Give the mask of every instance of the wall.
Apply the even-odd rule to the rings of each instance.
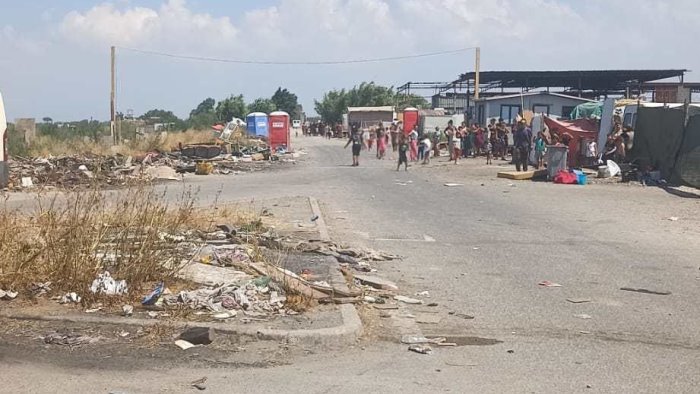
[[[352,112],[348,114],[348,121],[351,126],[355,122],[359,123],[363,128],[367,127],[376,126],[380,122],[392,122],[394,117],[394,112],[380,112]]]
[[[575,98],[569,98],[546,94],[539,95],[523,96],[525,110],[533,111],[534,105],[549,105],[549,114],[553,116],[568,117],[569,113],[563,113],[563,107],[573,107],[584,102]],[[481,102],[477,104],[477,116],[479,116],[481,110],[485,114],[478,119],[480,124],[486,124],[490,118],[499,118],[501,115],[501,105],[521,105],[521,97],[516,97],[499,99]]]

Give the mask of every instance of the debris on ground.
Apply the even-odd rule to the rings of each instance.
[[[16,298],[18,294],[19,293],[8,290],[4,290],[0,289],[0,300],[12,300]]]
[[[9,161],[9,188],[16,190],[30,189],[38,187],[51,187],[72,188],[90,185],[96,183],[105,186],[123,186],[136,182],[166,180],[181,181],[183,173],[195,173],[198,162],[204,163],[211,168],[209,173],[226,175],[260,171],[289,163],[294,164],[301,152],[270,154],[267,146],[262,146],[230,152],[218,145],[210,146],[194,145],[170,152],[154,151],[138,156],[88,154],[56,157],[30,157],[12,156]]]
[[[174,344],[183,350],[187,350],[191,348],[195,347],[195,345],[185,340],[179,339],[174,342]]]
[[[587,314],[576,314],[578,315],[574,315],[574,317],[586,320],[588,319],[592,319],[592,316]]]
[[[206,390],[206,386],[205,384],[208,379],[206,378],[208,377],[203,377],[194,381],[190,382],[191,386],[201,391]]]
[[[73,292],[69,292],[71,293],[67,293],[62,296],[52,297],[60,304],[66,304],[79,303],[81,300],[81,298],[77,293]]]
[[[429,346],[421,344],[413,344],[408,347],[408,350],[416,353],[423,354],[431,354],[433,349]]]
[[[133,315],[134,307],[131,305],[126,304],[128,305],[122,305],[122,315],[128,317]]]
[[[190,344],[197,345],[207,345],[212,343],[215,338],[215,334],[213,328],[207,327],[193,327],[186,330],[180,334],[178,339],[189,342]]]
[[[636,292],[645,294],[658,295],[669,295],[673,294],[669,291],[658,291],[641,288],[640,288],[621,287],[620,290],[632,292]]]
[[[548,280],[545,280],[540,282],[539,281],[538,285],[544,287],[562,287],[562,285],[557,283],[552,282]]]
[[[64,333],[52,332],[43,337],[43,342],[47,344],[62,345],[72,347],[95,343],[99,341],[100,338],[83,335],[72,333]]]
[[[128,290],[127,282],[124,280],[117,280],[113,279],[108,271],[104,271],[103,273],[98,275],[98,276],[92,283],[90,289],[93,294],[118,295],[122,295],[127,294]]]
[[[586,303],[591,302],[591,299],[585,298],[567,298],[566,301],[567,301],[574,304]]]
[[[394,297],[395,300],[409,304],[423,304],[423,301],[421,300],[408,297],[400,295],[398,295]]]

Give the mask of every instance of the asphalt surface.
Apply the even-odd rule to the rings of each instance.
[[[394,317],[371,322],[383,338],[409,333],[442,335],[468,345],[451,348],[436,348],[430,356],[408,352],[405,344],[367,338],[351,349],[335,352],[311,352],[287,365],[270,368],[210,369],[176,367],[132,370],[91,368],[67,369],[57,363],[0,358],[4,379],[0,392],[119,392],[192,391],[187,382],[208,375],[207,392],[489,392],[697,392],[700,384],[700,309],[697,304],[700,294],[700,246],[699,199],[678,197],[660,189],[613,185],[567,186],[496,179],[497,166],[482,166],[479,158],[448,166],[442,158],[427,166],[416,165],[396,173],[394,161],[380,161],[363,151],[360,168],[350,167],[350,151],[343,149],[344,141],[303,138],[294,141],[310,154],[292,168],[254,175],[194,177],[166,187],[173,196],[190,187],[196,189],[202,205],[308,195],[319,199],[333,239],[401,254],[404,260],[377,265],[378,275],[396,281],[402,294],[423,299],[438,306],[404,306]],[[420,324],[404,314],[438,316],[438,324]],[[663,295],[625,291],[621,287],[639,288],[671,294]],[[562,287],[539,287],[541,281],[552,281]],[[443,186],[449,182],[461,184],[453,187]],[[588,301],[573,304],[566,299]],[[458,314],[474,316],[468,321]]]

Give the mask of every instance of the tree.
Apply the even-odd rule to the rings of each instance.
[[[392,87],[386,87],[377,85],[373,82],[365,82],[348,90],[334,90],[326,93],[321,101],[315,101],[315,108],[317,113],[327,122],[338,122],[342,121],[342,115],[347,112],[347,107],[380,106],[395,105],[397,98]]]
[[[424,97],[413,94],[406,95],[397,93],[396,95],[397,109],[402,110],[408,107],[425,108],[430,108],[430,104]]]
[[[276,106],[276,110],[287,112],[294,119],[298,119],[301,114],[297,113],[298,101],[298,96],[290,92],[286,89],[279,87],[272,97],[271,100],[274,104]]]
[[[53,119],[50,117],[46,117],[42,118],[42,120],[44,123],[53,123]]]
[[[142,120],[157,120],[156,124],[159,123],[172,124],[174,130],[182,130],[186,129],[186,125],[184,121],[177,117],[172,111],[168,111],[160,109],[154,109],[145,113],[139,117]]]
[[[270,99],[262,98],[258,98],[249,105],[248,108],[249,112],[260,112],[268,114],[276,110],[277,109],[275,103]]]
[[[201,114],[212,113],[214,112],[214,107],[216,103],[214,99],[212,98],[207,98],[202,102],[194,109],[190,112],[190,118],[194,117]]]
[[[323,99],[320,101],[315,100],[315,111],[321,116],[324,121],[335,123],[342,122],[342,116],[347,110],[347,94],[345,90],[333,90],[325,93]]]
[[[219,102],[216,107],[216,113],[218,121],[228,122],[235,118],[243,119],[247,113],[247,107],[243,95],[236,96],[232,95],[231,96]]]

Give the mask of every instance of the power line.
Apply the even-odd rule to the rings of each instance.
[[[394,61],[454,54],[469,51],[475,49],[475,47],[463,48],[458,49],[401,56],[378,58],[353,59],[333,61],[314,61],[296,62],[274,61],[262,61],[250,60],[228,59],[207,57],[183,55],[126,47],[117,47],[120,49],[143,54],[180,59],[200,61],[241,64],[260,65],[335,65],[349,64],[372,63]]]

